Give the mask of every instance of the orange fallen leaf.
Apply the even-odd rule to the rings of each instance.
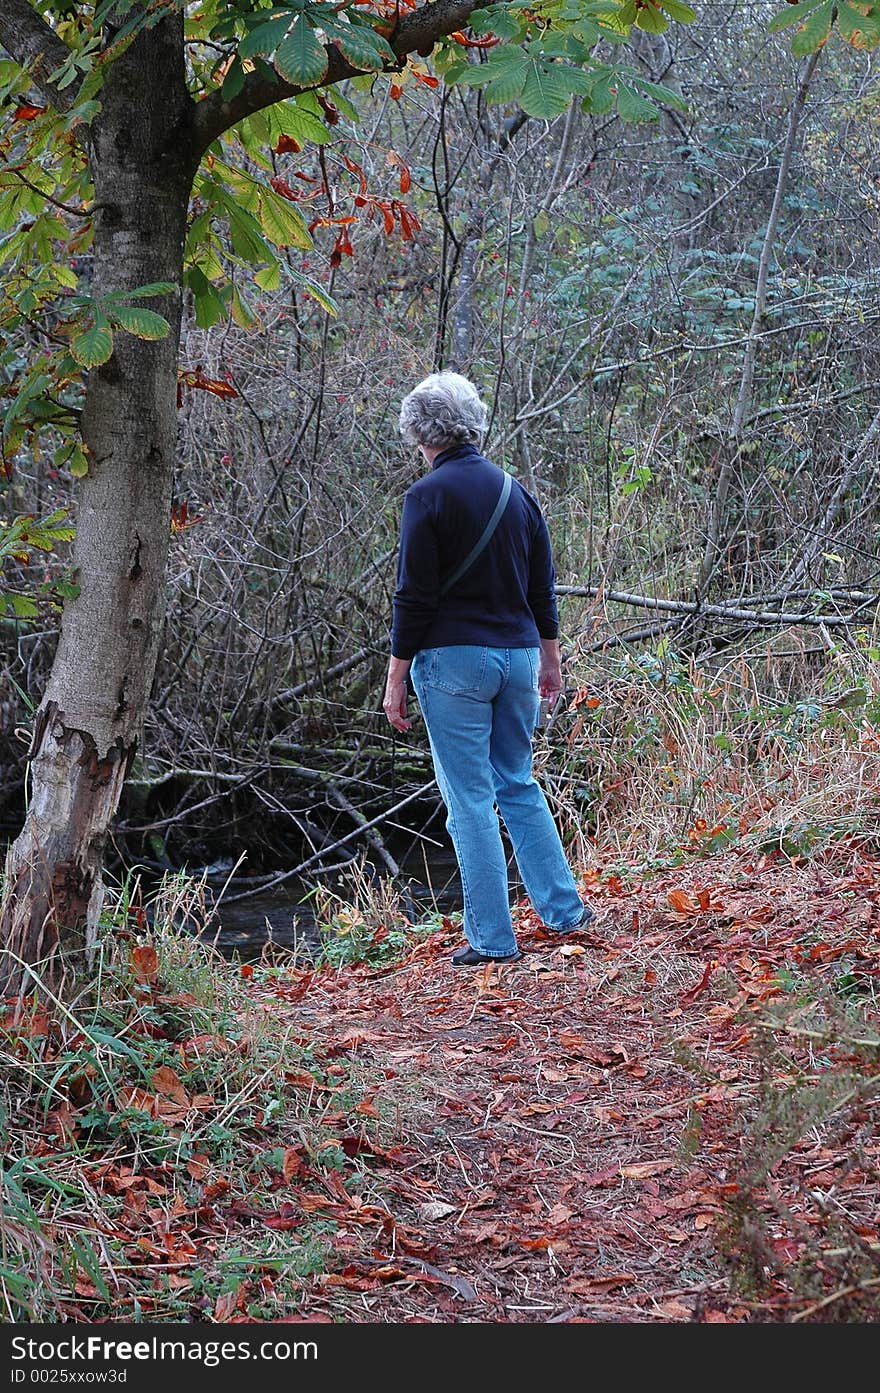
[[[610,1291],[617,1287],[633,1284],[636,1280],[635,1274],[623,1272],[589,1279],[585,1278],[576,1278],[566,1283],[566,1289],[569,1293],[588,1295],[605,1291]]]
[[[631,1179],[642,1179],[663,1173],[673,1168],[677,1164],[673,1159],[650,1161],[635,1163],[620,1167],[620,1173],[623,1177]]]
[[[151,1082],[157,1093],[165,1096],[183,1105],[189,1106],[190,1098],[182,1081],[170,1066],[164,1065],[154,1070],[151,1076]]]
[[[156,949],[149,945],[136,945],[131,952],[131,961],[137,980],[144,983],[154,980],[158,971],[158,955]]]
[[[669,903],[676,912],[682,914],[691,915],[697,912],[699,907],[691,898],[689,894],[682,889],[673,889],[667,893],[667,899]]]

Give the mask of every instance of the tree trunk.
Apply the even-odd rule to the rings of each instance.
[[[162,301],[149,300],[172,325],[167,338],[150,344],[118,330],[112,359],[89,373],[82,426],[90,468],[80,487],[73,561],[80,594],[65,605],[59,644],[49,683],[34,725],[31,749],[30,799],[25,826],[7,856],[5,897],[0,924],[0,990],[15,994],[42,980],[56,989],[74,977],[93,948],[102,899],[101,868],[104,845],[135,750],[154,672],[162,624],[176,430],[176,380],[180,325],[180,291]],[[159,280],[180,285],[189,190],[194,170],[193,105],[185,85],[182,17],[173,15],[141,33],[108,68],[100,96],[102,107],[87,136],[96,203],[92,293],[97,297]]]

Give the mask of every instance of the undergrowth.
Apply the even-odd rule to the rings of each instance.
[[[66,1004],[45,991],[6,1005],[0,1018],[2,1224],[0,1228],[0,1303],[6,1320],[200,1319],[239,1305],[257,1318],[268,1318],[295,1303],[303,1280],[322,1266],[325,1247],[321,1225],[283,1223],[274,1228],[254,1219],[263,1201],[323,1146],[319,1126],[303,1099],[302,1077],[320,1087],[324,1072],[305,1041],[243,990],[243,978],[263,969],[226,962],[197,939],[170,927],[192,913],[197,889],[175,879],[159,893],[152,932],[124,891],[104,917],[97,988]]]
[[[759,1083],[742,1120],[741,1154],[730,1184],[726,1218],[718,1238],[729,1269],[732,1293],[747,1300],[760,1319],[810,1323],[875,1322],[880,1316],[880,1244],[877,1240],[876,1201],[880,1170],[877,1140],[880,1117],[880,1035],[855,1003],[794,981],[784,1001],[755,1023],[750,1049],[759,1064]]]
[[[865,845],[880,847],[880,672],[869,654],[854,650],[829,663],[821,674],[790,674],[793,694],[783,699],[777,677],[770,681],[775,650],[769,640],[761,689],[761,663],[740,658],[723,667],[707,667],[661,643],[654,651],[572,661],[578,687],[566,708],[558,713],[537,745],[536,764],[575,860],[588,865],[598,859],[637,868],[677,865],[691,858],[737,847],[753,852],[777,850],[789,856],[808,856],[834,840],[858,838]]]

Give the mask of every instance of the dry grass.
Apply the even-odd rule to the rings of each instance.
[[[742,658],[720,670],[698,665],[694,659],[662,649],[660,653],[575,661],[572,665],[578,687],[568,710],[559,716],[538,748],[538,766],[577,859],[587,864],[598,855],[644,865],[731,846],[778,846],[794,856],[834,838],[854,835],[874,844],[880,836],[880,674],[867,659],[829,667],[812,682],[821,695],[808,698],[760,689],[755,666]]]

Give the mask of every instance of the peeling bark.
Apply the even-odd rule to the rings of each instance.
[[[80,594],[65,605],[57,654],[33,732],[30,762],[31,796],[24,828],[6,858],[6,897],[0,919],[0,991],[30,990],[32,978],[23,964],[40,964],[40,978],[55,988],[76,973],[93,947],[102,895],[101,866],[106,837],[134,754],[156,663],[164,606],[164,587],[176,437],[176,384],[180,323],[180,291],[162,301],[150,300],[171,324],[170,333],[160,342],[146,342],[119,331],[111,360],[89,374],[82,422],[90,470],[80,485],[73,563]],[[142,33],[108,69],[101,96],[102,108],[88,134],[96,203],[93,294],[99,295],[161,280],[180,286],[188,196],[194,170],[193,105],[185,87],[181,17],[174,15]]]

